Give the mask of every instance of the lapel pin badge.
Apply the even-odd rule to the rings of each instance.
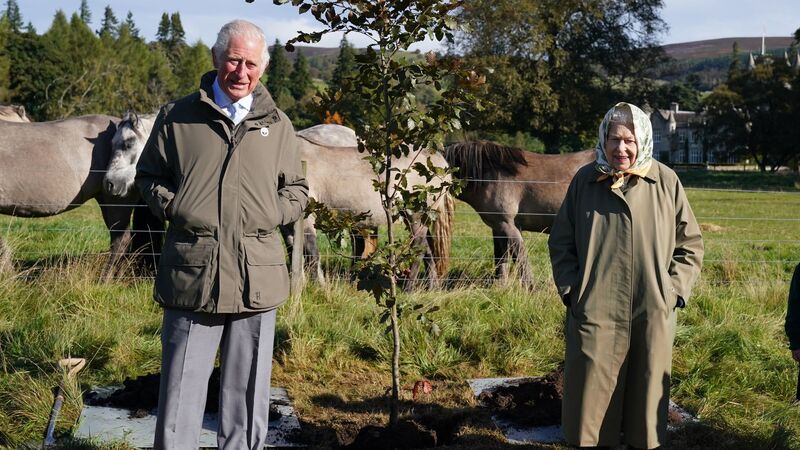
[[[269,135],[269,128],[267,127],[262,127],[260,130],[260,132],[261,136],[265,137]]]

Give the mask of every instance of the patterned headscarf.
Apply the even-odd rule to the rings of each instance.
[[[634,104],[619,102],[607,112],[599,127],[599,135],[596,150],[596,169],[602,174],[597,181],[610,177],[616,178],[611,187],[612,189],[620,187],[624,182],[624,176],[628,174],[643,176],[648,172],[652,163],[653,148],[652,131],[652,126],[648,115]],[[629,169],[622,171],[615,170],[609,163],[605,154],[605,147],[607,135],[611,124],[623,122],[629,125],[633,125],[633,132],[636,138],[637,152],[635,163]],[[621,116],[625,120],[620,120]]]

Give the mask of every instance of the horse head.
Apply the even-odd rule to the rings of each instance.
[[[103,187],[109,194],[119,197],[124,197],[131,193],[136,172],[136,165],[151,131],[155,118],[155,114],[139,116],[132,112],[128,112],[121,121],[112,139],[112,150],[109,164],[103,180]]]
[[[30,122],[30,119],[27,115],[24,106],[20,105],[0,105],[0,120],[4,121],[13,122]]]

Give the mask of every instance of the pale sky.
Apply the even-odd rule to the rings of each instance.
[[[188,43],[193,43],[200,39],[207,45],[213,45],[218,28],[230,19],[243,18],[254,22],[263,28],[270,44],[277,38],[283,43],[295,35],[297,30],[309,31],[319,28],[310,14],[299,15],[296,8],[290,5],[276,6],[269,0],[255,0],[254,4],[240,0],[88,0],[92,15],[91,27],[97,30],[106,5],[110,5],[118,19],[122,20],[131,10],[135,22],[147,40],[153,40],[162,13],[180,12]],[[800,25],[800,0],[666,0],[662,16],[671,29],[660,38],[663,44],[728,37],[761,36],[765,31],[767,36],[791,36]],[[17,0],[24,23],[31,22],[40,34],[48,29],[57,9],[61,9],[69,16],[79,8],[81,0]],[[327,47],[337,47],[342,35],[325,37],[319,45]],[[352,35],[347,38],[356,46],[365,46],[367,41]],[[434,43],[425,43],[418,47],[423,50],[436,47]],[[1,7],[5,9],[5,0]]]

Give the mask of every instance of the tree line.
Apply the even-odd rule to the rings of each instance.
[[[179,12],[162,14],[154,40],[149,42],[142,36],[130,11],[121,20],[110,6],[106,6],[100,21],[94,21],[86,0],[82,0],[79,10],[69,16],[62,10],[56,11],[49,29],[39,35],[30,23],[25,25],[16,0],[7,0],[5,9],[0,17],[0,102],[24,105],[29,115],[38,121],[53,120],[86,114],[108,114],[120,116],[127,111],[152,112],[165,103],[196,90],[202,74],[213,69],[210,48],[200,41],[193,44],[187,43]],[[276,45],[272,55],[274,62],[264,80],[274,77],[269,84],[281,106],[296,111],[295,103],[307,101],[314,88],[305,58],[298,54],[292,71],[280,45]]]
[[[731,69],[726,80],[707,93],[707,81],[692,75],[667,81],[656,79],[669,61],[658,40],[667,27],[660,15],[664,0],[617,1],[545,0],[534,2],[511,0],[465,0],[451,18],[464,26],[446,48],[448,58],[483,67],[486,84],[480,95],[486,108],[470,111],[471,121],[451,139],[485,138],[534,150],[555,153],[593,147],[597,124],[608,107],[619,100],[666,110],[675,101],[685,109],[706,112],[704,133],[708,144],[723,152],[765,161],[764,165],[784,164],[796,158],[790,126],[771,129],[765,125],[797,120],[797,73],[784,64],[762,65],[756,70]],[[49,29],[40,35],[20,15],[16,0],[8,0],[0,21],[0,102],[23,104],[35,120],[49,120],[94,112],[120,115],[129,110],[154,111],[163,103],[195,91],[200,75],[213,68],[209,48],[201,42],[187,44],[179,13],[163,13],[154,42],[143,39],[130,12],[121,20],[109,6],[96,24],[85,0],[70,17],[58,10]],[[331,79],[317,81],[311,77],[308,60],[299,48],[292,64],[282,44],[276,40],[271,50],[271,62],[264,79],[278,106],[288,113],[298,130],[327,120],[352,125],[379,111],[367,102],[369,86],[350,87],[358,70],[358,51],[343,38]],[[414,94],[428,100],[437,96],[442,89],[421,85]],[[319,97],[334,97],[334,111],[319,110]],[[769,111],[780,118],[750,120]],[[421,54],[405,53],[401,58],[424,58]],[[352,93],[336,98],[339,91]],[[746,102],[755,103],[742,112]],[[737,53],[731,60],[742,61]],[[758,75],[760,83],[749,79]]]

